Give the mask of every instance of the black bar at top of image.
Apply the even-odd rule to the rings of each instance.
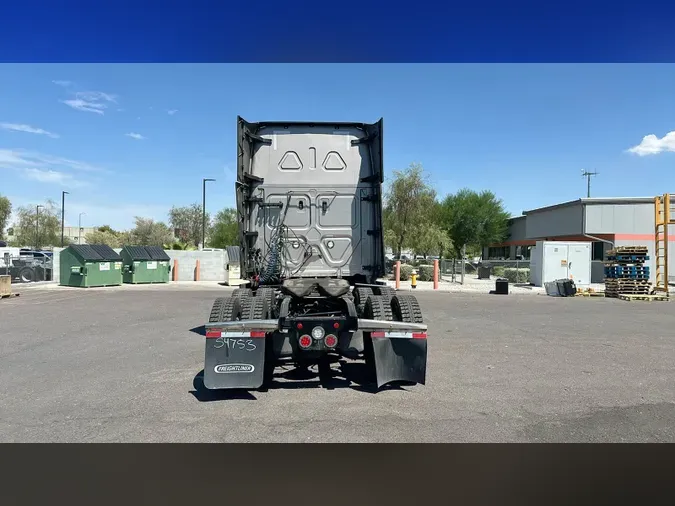
[[[14,505],[39,504],[65,499],[72,504],[166,504],[202,504],[216,501],[223,504],[310,503],[332,503],[351,501],[366,504],[406,505],[429,504],[538,504],[673,504],[672,464],[675,446],[653,444],[483,444],[285,444],[155,444],[84,445],[78,444],[6,445],[2,449],[2,503]]]

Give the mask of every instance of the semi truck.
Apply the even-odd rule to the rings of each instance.
[[[51,277],[53,260],[52,259],[52,252],[31,250],[27,248],[21,248],[0,246],[0,274],[11,276],[12,281],[19,281],[24,283],[28,283],[36,281],[50,281]]]
[[[385,252],[383,234],[383,119],[374,123],[324,122],[249,122],[238,116],[237,121],[237,175],[235,185],[242,284],[226,297],[218,297],[213,303],[205,330],[204,386],[208,389],[233,389],[254,390],[268,387],[278,366],[290,363],[300,370],[315,366],[325,373],[335,359],[361,360],[378,389],[390,383],[426,384],[427,328],[416,296],[396,291],[380,279],[385,275]]]

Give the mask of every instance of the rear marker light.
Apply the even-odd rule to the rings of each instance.
[[[333,328],[335,329],[338,329],[340,325],[338,322],[336,322],[333,324]]]
[[[298,323],[297,325],[297,329],[299,330],[303,329],[303,325],[302,323]]]
[[[336,336],[331,334],[330,334],[325,337],[325,341],[326,346],[330,348],[334,348],[337,344],[338,340]]]
[[[300,337],[299,342],[300,347],[305,349],[310,347],[312,342],[312,341],[309,335],[304,335]]]

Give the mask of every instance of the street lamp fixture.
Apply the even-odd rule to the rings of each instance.
[[[207,178],[203,178],[203,203],[202,208],[203,212],[202,225],[202,250],[205,246],[205,235],[206,215],[205,205],[206,185],[206,181],[211,181],[215,182],[215,179]]]

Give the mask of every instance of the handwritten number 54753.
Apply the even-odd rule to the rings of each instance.
[[[215,340],[214,348],[218,349],[226,347],[230,350],[254,351],[256,348],[256,346],[252,339],[244,339],[226,338],[220,337]]]

